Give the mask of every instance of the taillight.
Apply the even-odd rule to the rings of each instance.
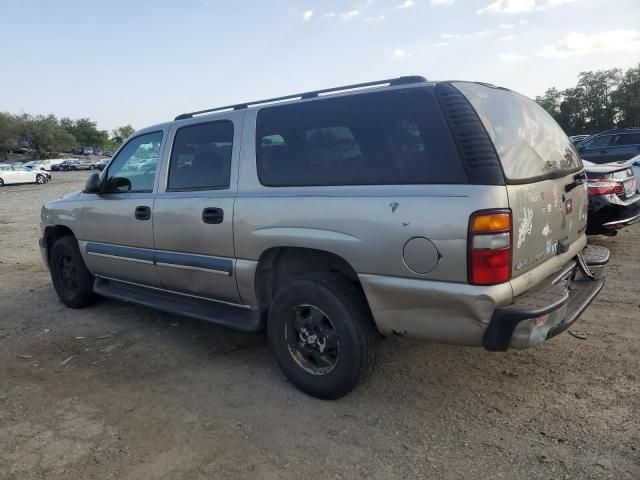
[[[511,279],[512,263],[512,215],[510,210],[506,209],[482,210],[471,215],[469,223],[468,240],[468,281],[474,285],[493,285],[506,282]]]
[[[623,194],[623,187],[622,183],[610,179],[604,178],[598,179],[592,179],[588,181],[588,195]]]

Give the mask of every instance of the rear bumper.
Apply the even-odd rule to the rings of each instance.
[[[609,231],[613,231],[640,221],[640,197],[633,202],[627,205],[610,204],[598,208],[590,209],[588,216],[587,234],[597,234]]]
[[[637,214],[614,220],[604,223],[602,227],[611,229],[609,228],[617,229],[622,227],[627,226],[640,221],[640,213]]]
[[[573,260],[556,275],[543,285],[516,298],[512,304],[506,307],[496,309],[485,333],[483,342],[486,349],[492,351],[505,351],[509,348],[525,348],[532,347],[557,335],[567,329],[576,321],[602,289],[605,282],[607,264],[609,260],[609,251],[603,247],[589,246],[583,252],[586,263],[595,278],[588,278],[580,269],[577,261]]]

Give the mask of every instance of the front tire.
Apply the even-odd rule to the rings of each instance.
[[[86,307],[95,301],[96,296],[93,292],[93,277],[84,264],[76,239],[71,236],[64,236],[56,241],[52,247],[49,260],[51,276],[54,288],[61,301],[66,305],[75,309]]]
[[[3,187],[4,186],[4,182],[2,178],[0,178],[0,187]]]
[[[279,289],[270,307],[268,317],[268,337],[271,348],[282,371],[297,388],[310,395],[323,399],[337,399],[347,394],[370,373],[374,366],[378,349],[378,333],[363,293],[352,283],[340,275],[316,272],[304,275],[293,280]]]
[[[46,178],[42,175],[38,174],[37,176],[36,174],[36,183],[38,184],[42,184],[46,183]]]

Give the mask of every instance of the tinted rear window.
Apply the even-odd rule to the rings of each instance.
[[[456,150],[439,115],[433,97],[427,90],[415,89],[346,96],[301,103],[263,108],[258,114],[256,147],[258,172],[261,183],[268,186],[308,186],[455,183],[466,183],[466,178]]]
[[[515,92],[489,87],[475,83],[458,82],[454,84],[468,99],[478,114],[495,146],[505,174],[508,180],[519,182],[535,178],[557,176],[581,168],[581,161],[574,147],[562,129],[545,110],[532,100]]]

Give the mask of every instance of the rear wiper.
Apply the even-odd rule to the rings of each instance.
[[[587,177],[586,173],[583,171],[574,175],[573,180],[574,181],[570,183],[565,186],[565,192],[568,193],[570,192],[577,187],[583,184],[587,181]]]

